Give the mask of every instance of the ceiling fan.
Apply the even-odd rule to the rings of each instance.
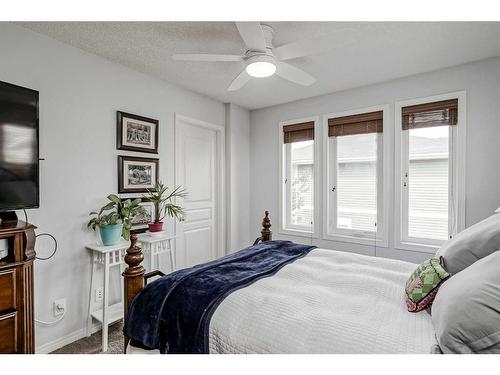
[[[271,26],[257,22],[235,22],[238,30],[247,48],[245,55],[205,54],[176,54],[171,57],[175,60],[190,61],[223,62],[237,62],[242,61],[246,62],[246,67],[232,82],[227,91],[237,91],[254,77],[259,78],[268,77],[276,73],[279,76],[292,82],[305,86],[313,84],[316,80],[313,76],[298,68],[285,62],[287,60],[321,52],[332,47],[331,39],[326,36],[309,40],[301,40],[276,47],[272,44],[274,31]]]

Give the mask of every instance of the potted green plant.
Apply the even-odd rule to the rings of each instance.
[[[137,215],[145,212],[144,208],[140,205],[141,199],[127,199],[123,201],[115,194],[111,194],[106,198],[110,201],[98,211],[94,211],[89,214],[93,216],[89,221],[87,226],[95,231],[98,227],[101,238],[104,245],[109,246],[117,244],[122,236],[127,241],[130,237],[130,232],[132,225],[132,219]]]
[[[187,197],[187,191],[179,186],[175,188],[169,193],[167,193],[168,187],[164,185],[160,180],[155,185],[154,189],[148,189],[148,194],[143,196],[149,201],[153,203],[154,209],[154,222],[149,223],[149,230],[151,233],[160,232],[163,230],[163,220],[166,216],[173,217],[181,220],[184,216],[184,211],[182,207],[173,203],[174,198],[183,198]]]

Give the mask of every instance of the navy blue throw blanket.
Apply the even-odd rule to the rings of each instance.
[[[315,247],[297,244],[287,241],[268,241],[242,250],[214,261],[174,272],[149,284],[134,299],[130,306],[128,318],[124,327],[124,334],[131,339],[132,345],[148,349],[159,349],[161,353],[209,353],[208,337],[210,321],[214,311],[227,295],[260,279],[274,274],[285,265],[308,254]]]

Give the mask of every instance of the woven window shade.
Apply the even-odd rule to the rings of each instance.
[[[402,129],[404,130],[422,128],[440,126],[449,126],[457,124],[458,110],[458,99],[451,100],[448,100],[411,106],[402,108]]]
[[[328,119],[329,137],[374,133],[379,133],[383,132],[383,111],[373,112],[367,113]]]
[[[314,121],[309,122],[301,123],[290,125],[283,126],[284,138],[284,143],[290,143],[306,141],[314,140]]]

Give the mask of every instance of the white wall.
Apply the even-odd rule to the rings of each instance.
[[[278,222],[278,189],[279,185],[278,166],[278,122],[281,121],[386,104],[390,105],[389,122],[388,127],[392,129],[394,121],[394,101],[428,96],[463,90],[467,90],[466,218],[467,227],[491,215],[500,204],[500,120],[500,59],[496,58],[364,87],[298,101],[251,112],[251,211],[250,222],[253,233],[258,233],[263,211],[268,208],[275,223],[275,238],[282,238],[277,234]],[[299,242],[314,243],[323,247],[375,255],[375,246],[365,246],[336,242],[311,240],[310,238],[288,237]],[[430,254],[393,249],[391,236],[389,248],[377,248],[376,255],[418,262],[428,258]],[[389,212],[393,215],[394,209],[392,205]]]
[[[59,251],[52,260],[35,262],[35,310],[37,319],[52,320],[52,301],[61,298],[67,299],[67,315],[61,323],[51,327],[36,325],[36,347],[45,351],[64,343],[64,339],[75,339],[82,335],[85,326],[89,299],[90,259],[85,244],[95,240],[94,235],[85,229],[89,212],[103,204],[107,195],[117,191],[117,154],[141,154],[116,151],[116,109],[159,119],[160,178],[172,187],[174,176],[174,112],[220,125],[225,124],[225,109],[222,103],[152,78],[17,26],[0,23],[0,80],[35,89],[40,91],[40,156],[44,158],[40,168],[41,200],[40,209],[29,211],[30,221],[39,227],[36,233],[51,232],[59,241]],[[115,288],[120,281],[117,271],[113,276]],[[37,248],[45,256],[49,248]],[[171,223],[167,223],[168,230],[174,232]]]
[[[250,232],[250,225],[249,221],[250,207],[250,112],[242,107],[232,104],[226,104],[226,162],[227,182],[230,186],[227,190],[227,215],[228,251],[233,252],[248,246],[258,235],[252,236]]]

